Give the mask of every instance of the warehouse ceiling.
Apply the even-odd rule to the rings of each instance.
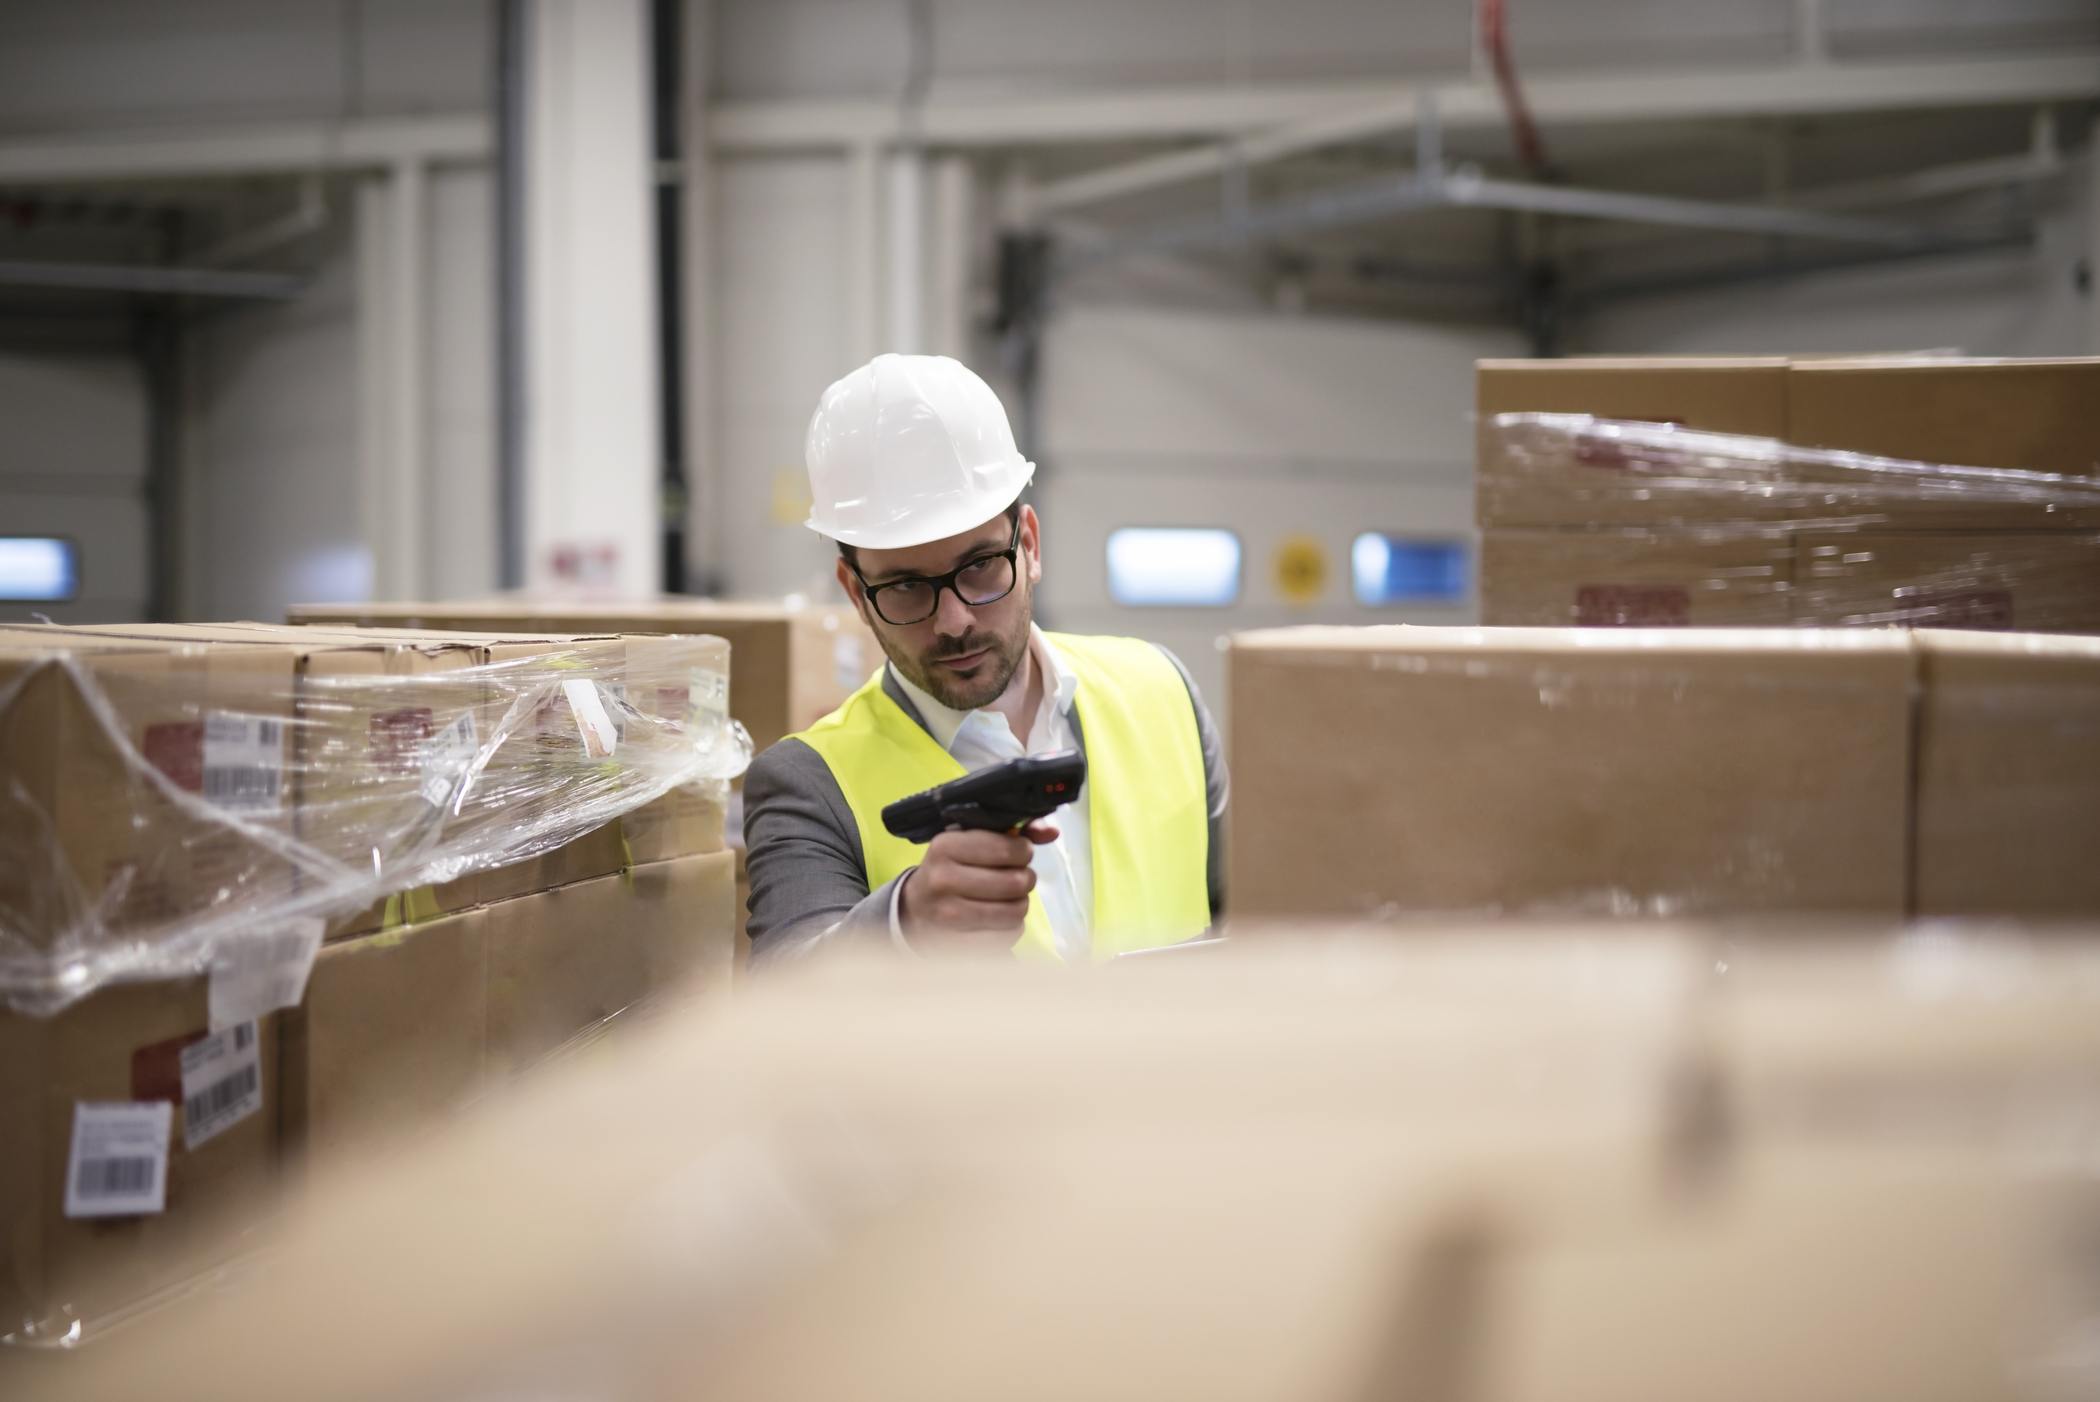
[[[1182,183],[1096,204],[1051,224],[1078,264],[1059,290],[1074,300],[1204,300],[1438,319],[1520,319],[1538,269],[1548,268],[1560,292],[1586,306],[1610,300],[1890,257],[1933,253],[1726,230],[1449,207],[1401,211],[1348,224],[1153,255],[1089,261],[1088,251],[1207,218],[1229,227],[1233,200],[1281,208],[1314,193],[1411,175],[1416,160],[1411,132],[1395,138],[1324,149],[1246,171],[1243,195],[1218,179]],[[2017,246],[2030,239],[2036,214],[2060,206],[2071,166],[2062,153],[2090,145],[2093,116],[2090,103],[1914,112],[1882,112],[1776,119],[1553,128],[1545,184],[1749,206],[1833,211],[1904,223],[1945,237],[1952,250]],[[1445,161],[1506,181],[1526,180],[1506,133],[1475,129],[1445,137]],[[1995,164],[2018,172],[2005,180],[1916,182],[1916,176]],[[1068,168],[1094,168],[1128,158],[1127,152],[1073,157]]]
[[[2023,103],[1735,118],[1546,121],[1544,168],[1521,162],[1506,125],[1475,121],[1442,131],[1438,151],[1448,171],[1500,182],[1904,221],[1933,234],[1941,248],[1897,247],[1426,201],[1336,222],[1274,220],[1255,237],[1228,228],[1234,219],[1417,173],[1417,131],[1396,127],[1200,179],[1180,179],[1041,219],[1056,248],[1055,298],[1237,305],[1531,325],[1542,350],[1586,307],[1614,298],[1886,256],[1958,256],[1966,248],[2018,246],[2065,194],[2067,159],[2090,146],[2094,102],[2048,98]],[[1473,0],[716,0],[709,42],[712,103],[782,108],[1095,97],[1145,102],[1162,94],[1309,91],[1399,83],[1488,81]],[[0,0],[0,141],[109,129],[413,116],[487,103],[490,35],[488,7],[456,0],[407,7],[342,0],[170,7],[131,0],[79,0],[64,7]],[[1519,84],[1598,74],[1783,73],[1797,67],[2100,54],[2100,6],[2089,0],[1738,0],[1508,0],[1507,34]],[[343,230],[347,187],[277,178],[0,186],[0,262],[159,267],[302,278]],[[0,339],[109,338],[142,306],[224,311],[242,295],[277,296],[294,284],[219,282],[231,301],[119,286],[25,286],[0,276]],[[1043,140],[967,147],[986,194],[1202,146],[1217,136],[1182,133],[1147,141]],[[2025,156],[2036,166],[1934,194],[1865,187]],[[1211,233],[1164,250],[1147,239],[1209,222]],[[109,33],[123,33],[127,72],[110,72]]]
[[[2061,204],[2072,157],[2090,143],[2093,85],[1953,106],[1928,86],[1913,103],[1861,104],[1836,74],[2100,52],[2100,7],[2082,0],[1716,0],[1667,7],[1636,0],[1151,0],[1140,6],[1109,0],[723,0],[713,47],[714,97],[746,112],[894,111],[902,130],[931,117],[929,146],[970,125],[969,111],[1093,102],[1102,126],[1150,121],[1145,108],[1188,93],[1263,94],[1255,102],[1326,86],[1337,114],[1386,94],[1468,86],[1520,102],[1527,82],[1609,88],[1606,73],[1639,82],[1706,73],[1824,81],[1833,112],[1808,99],[1760,117],[1680,116],[1703,105],[1695,85],[1638,119],[1544,122],[1544,160],[1520,160],[1510,125],[1469,117],[1435,134],[1440,169],[1424,174],[1420,119],[1389,120],[1377,131],[1241,161],[1234,144],[1265,139],[1264,118],[1149,141],[1063,142],[1036,132],[1008,147],[964,137],[1004,206],[995,221],[1030,229],[1048,238],[1047,278],[995,276],[1002,288],[1042,286],[1042,306],[1001,304],[1000,325],[1037,321],[1058,303],[1108,301],[1216,304],[1525,325],[1539,351],[1556,350],[1572,322],[1609,301],[1894,258],[1955,257],[2031,244],[2037,216]],[[1210,149],[1214,164],[1155,181],[1139,173],[1147,161]],[[1139,174],[1122,193],[1068,198],[1073,183],[1110,172]],[[1509,81],[1500,81],[1486,14],[1502,8]],[[1625,195],[1721,207],[1640,212]],[[1028,192],[1062,186],[1059,197],[1030,215]]]

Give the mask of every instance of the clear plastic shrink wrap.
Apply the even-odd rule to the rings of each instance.
[[[211,640],[51,629],[0,631],[0,1002],[19,1012],[48,1016],[107,984],[210,975],[216,1027],[295,1001],[326,924],[396,895],[536,858],[688,786],[721,791],[748,763],[751,742],[727,711],[726,649],[715,639],[607,638],[510,648],[459,640],[398,645],[323,636],[303,651],[228,628]]]
[[[2100,632],[2100,476],[1944,464],[1793,445],[1779,439],[1569,413],[1501,413],[1479,424],[1478,520],[1482,530],[1482,621],[1501,626],[1916,626],[2039,632]]]

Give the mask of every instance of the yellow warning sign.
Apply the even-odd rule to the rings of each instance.
[[[1317,601],[1324,593],[1328,583],[1329,564],[1326,550],[1316,538],[1301,535],[1287,538],[1279,544],[1274,554],[1272,570],[1275,586],[1286,602],[1298,606],[1307,606]]]

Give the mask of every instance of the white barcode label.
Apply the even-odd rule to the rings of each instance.
[[[442,809],[450,805],[460,780],[470,767],[478,751],[478,731],[471,712],[463,712],[458,718],[426,740],[420,764],[420,795],[432,806]]]
[[[251,813],[274,813],[280,811],[284,769],[284,724],[280,719],[227,712],[208,713],[204,723],[202,767],[202,796],[225,809]]]
[[[252,1020],[210,1035],[182,1049],[180,1057],[186,1149],[193,1150],[262,1107],[263,1100],[256,1024]]]
[[[618,741],[617,732],[595,684],[587,679],[564,681],[562,688],[588,756],[594,759],[609,758],[615,754]]]
[[[724,725],[729,717],[729,678],[721,672],[704,668],[692,668],[689,673],[688,701],[690,722],[711,727]]]
[[[268,927],[251,927],[223,937],[213,951],[209,974],[208,997],[210,1028],[215,1031],[227,1030],[300,1002],[326,927],[319,917],[298,917]]]
[[[149,1214],[163,1212],[173,1107],[166,1101],[138,1102],[76,1102],[65,1194],[65,1216],[72,1218]]]
[[[843,633],[833,641],[833,658],[836,684],[841,692],[849,694],[859,689],[868,679],[868,667],[864,654],[862,637]]]

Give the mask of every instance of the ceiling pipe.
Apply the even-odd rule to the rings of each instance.
[[[1520,164],[1527,174],[1538,177],[1547,170],[1547,156],[1543,138],[1523,95],[1508,42],[1505,0],[1479,0],[1478,11],[1482,45],[1488,56],[1516,146]]]

